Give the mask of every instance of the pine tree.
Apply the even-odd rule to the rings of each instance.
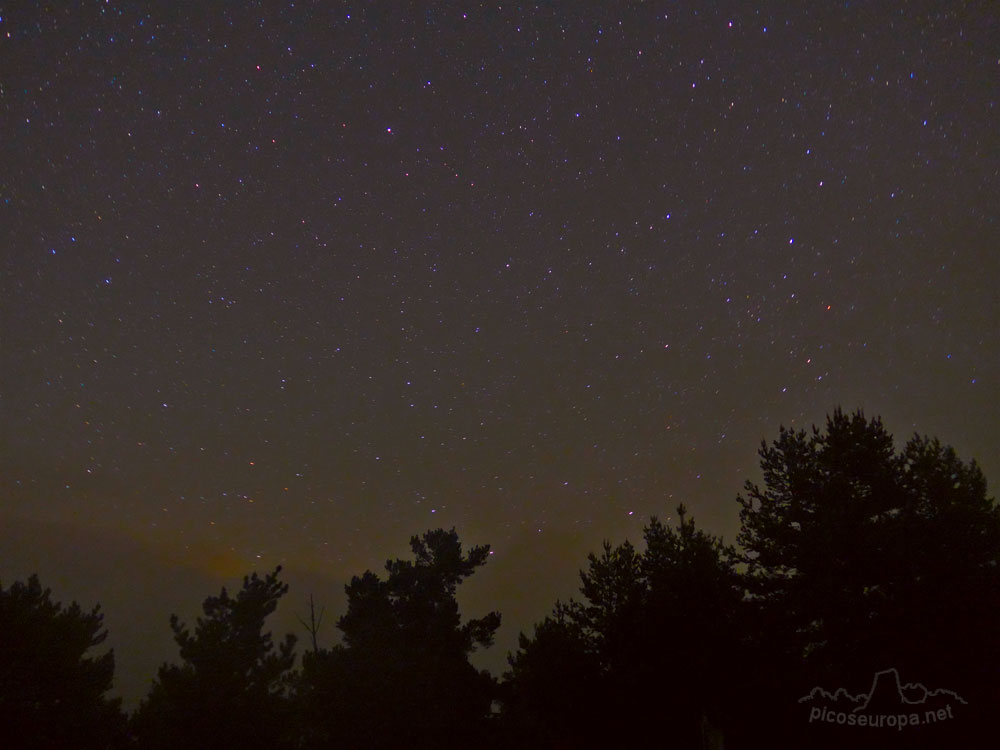
[[[276,650],[270,633],[263,630],[266,618],[275,611],[279,600],[289,588],[278,580],[281,566],[262,578],[255,573],[244,579],[242,588],[234,598],[223,588],[219,596],[207,598],[203,605],[204,617],[199,617],[193,635],[175,614],[171,616],[170,624],[179,647],[182,665],[162,665],[149,695],[140,707],[134,719],[135,732],[143,746],[152,748],[209,747],[273,748],[279,746],[288,730],[288,712],[285,690],[294,662],[295,635],[288,634]]]
[[[641,554],[627,541],[616,547],[605,541],[601,555],[589,554],[588,568],[580,573],[582,599],[557,604],[554,613],[536,626],[533,639],[521,634],[519,651],[509,659],[511,668],[505,677],[504,715],[510,734],[520,742],[538,742],[540,746],[619,746],[646,741],[692,746],[699,741],[703,716],[718,722],[728,715],[739,635],[741,584],[735,570],[736,552],[717,538],[697,529],[681,504],[677,529],[665,526],[654,517],[644,531],[645,549]]]
[[[754,692],[772,694],[775,701],[790,700],[814,685],[865,686],[877,670],[895,666],[906,679],[958,691],[975,707],[997,701],[1000,666],[1000,509],[987,494],[986,480],[975,462],[965,463],[937,440],[915,435],[900,451],[880,420],[836,410],[822,431],[814,427],[811,433],[781,429],[777,440],[760,448],[764,487],[748,482],[745,495],[740,496],[742,530],[738,538],[745,550],[746,582],[757,618],[749,623],[774,683]]]
[[[114,746],[124,735],[124,716],[120,710],[120,699],[109,699],[106,694],[112,686],[115,663],[112,649],[99,654],[93,653],[107,638],[99,605],[86,613],[75,601],[67,607],[52,601],[50,588],[43,589],[36,574],[25,583],[15,582],[6,591],[0,585],[0,747],[25,748],[105,748]]]
[[[384,578],[368,570],[347,584],[348,610],[338,621],[344,644],[306,656],[296,694],[305,713],[302,726],[313,742],[362,747],[398,747],[415,744],[422,747],[460,747],[485,736],[495,689],[494,678],[470,665],[469,656],[478,647],[490,647],[501,616],[495,612],[462,623],[456,596],[458,586],[488,560],[489,546],[475,546],[464,555],[456,531],[438,529],[410,539],[414,560],[388,560]]]

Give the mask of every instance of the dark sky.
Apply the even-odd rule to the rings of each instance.
[[[626,3],[572,1],[531,5],[462,3],[0,3],[0,189],[2,360],[0,581],[37,571],[60,599],[104,604],[123,694],[135,701],[161,660],[176,657],[166,620],[172,610],[191,618],[203,598],[250,571],[283,564],[292,587],[275,627],[290,629],[310,590],[331,610],[321,638],[332,644],[346,579],[406,553],[409,535],[455,525],[466,545],[490,543],[495,553],[462,593],[467,615],[498,607],[506,619],[496,647],[483,663],[498,673],[518,634],[577,589],[576,571],[604,538],[637,540],[651,514],[666,519],[683,500],[703,527],[734,539],[741,483],[756,474],[756,448],[782,424],[805,428],[839,405],[881,415],[898,439],[932,433],[1000,478],[998,188],[999,17],[992,2]]]

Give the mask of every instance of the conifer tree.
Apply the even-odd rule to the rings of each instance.
[[[134,717],[135,732],[142,746],[151,748],[206,747],[275,748],[287,738],[289,714],[285,691],[294,661],[295,635],[288,634],[276,649],[270,632],[264,632],[265,619],[275,611],[279,600],[289,588],[278,580],[279,567],[262,578],[256,573],[244,578],[242,589],[233,598],[224,587],[219,596],[207,598],[203,605],[204,617],[199,617],[193,633],[174,614],[169,621],[183,661],[180,665],[163,664],[151,690]]]

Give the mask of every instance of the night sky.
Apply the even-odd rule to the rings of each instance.
[[[576,571],[604,539],[637,541],[651,515],[668,518],[683,500],[700,525],[733,541],[738,525],[737,491],[757,473],[757,446],[785,426],[808,427],[839,405],[880,415],[899,441],[917,432],[938,436],[1000,479],[998,250],[1000,26],[993,2],[626,3],[574,1],[531,5],[462,3],[0,3],[0,289],[2,377],[0,464],[0,578],[5,586],[36,571],[60,600],[103,605],[127,705],[142,695],[161,660],[177,660],[166,619],[173,610],[190,620],[202,599],[250,571],[282,564],[292,588],[272,626],[292,630],[310,592],[329,608],[320,643],[333,644],[346,579],[407,553],[410,535],[454,525],[465,545],[491,543],[495,554],[461,592],[465,614],[504,613],[496,648],[478,661],[498,674],[518,635],[577,589]]]

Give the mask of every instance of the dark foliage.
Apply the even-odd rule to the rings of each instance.
[[[203,605],[204,617],[198,617],[194,635],[173,615],[169,621],[183,661],[181,665],[162,665],[150,693],[134,717],[134,730],[140,745],[145,748],[207,748],[211,747],[276,748],[288,739],[290,712],[284,692],[293,665],[295,637],[289,634],[276,650],[270,633],[263,631],[264,623],[288,588],[278,580],[280,566],[263,578],[255,574],[244,578],[242,589],[234,598],[223,588],[219,596],[206,599]]]
[[[344,641],[340,646],[306,655],[298,690],[310,747],[460,747],[486,736],[496,684],[490,674],[476,670],[467,660],[473,649],[490,646],[501,619],[496,612],[462,623],[455,595],[458,585],[488,560],[488,546],[474,547],[464,556],[456,532],[439,529],[411,539],[414,560],[387,561],[384,579],[369,570],[346,586],[348,609],[338,622]]]
[[[112,688],[114,658],[112,650],[96,655],[91,651],[101,645],[107,636],[99,606],[85,613],[75,601],[68,608],[51,600],[51,591],[42,587],[34,574],[27,583],[15,582],[6,591],[0,586],[0,748],[106,748],[115,746],[123,737],[124,717],[119,707],[121,701],[108,699],[105,694]]]
[[[1000,512],[976,463],[965,463],[938,441],[916,435],[899,450],[879,419],[837,411],[811,433],[781,429],[777,440],[760,448],[763,486],[749,482],[739,499],[741,552],[697,528],[682,504],[673,528],[651,519],[640,551],[627,541],[589,556],[578,599],[556,605],[530,637],[522,633],[502,683],[470,665],[471,652],[491,645],[501,617],[496,612],[462,622],[456,597],[458,586],[488,560],[489,547],[477,546],[464,553],[456,531],[435,530],[411,539],[413,560],[388,560],[383,576],[367,571],[346,585],[348,609],[337,622],[344,641],[328,650],[318,647],[316,609],[310,599],[312,645],[296,674],[291,634],[277,648],[263,626],[288,588],[274,573],[245,577],[241,592],[208,598],[193,633],[174,616],[170,619],[182,664],[162,666],[149,695],[132,718],[133,745],[145,748],[455,748],[459,747],[596,748],[633,746],[757,748],[766,747],[857,748],[975,746],[992,737],[992,712],[1000,703]],[[55,604],[34,577],[0,592],[0,747],[107,748],[123,740],[123,719],[116,701],[107,700],[114,666],[113,654],[87,655],[105,639],[101,614]],[[812,724],[800,699],[817,686],[862,695],[879,672],[872,712],[922,712],[900,702],[924,696],[915,683],[948,690],[958,714],[951,722],[899,732]],[[852,707],[856,698],[819,696]]]
[[[975,463],[965,464],[937,441],[915,435],[899,452],[879,419],[867,420],[861,412],[847,415],[838,410],[827,421],[825,432],[814,428],[811,434],[782,429],[774,444],[760,449],[765,488],[747,482],[746,495],[740,497],[742,529],[739,541],[744,548],[751,607],[747,622],[755,636],[756,654],[767,677],[754,684],[750,694],[765,695],[775,704],[790,706],[813,685],[868,687],[875,671],[893,666],[910,679],[932,686],[947,686],[965,697],[971,707],[963,725],[972,726],[975,712],[996,704],[1000,675],[1000,510],[986,494],[986,480]],[[787,721],[801,723],[801,717],[789,716]],[[767,724],[776,723],[772,709]]]
[[[738,618],[741,596],[733,549],[696,528],[681,505],[676,529],[666,527],[654,518],[645,531],[646,550],[641,555],[627,542],[614,548],[606,541],[601,557],[590,554],[588,570],[581,572],[583,600],[556,605],[554,614],[536,627],[533,640],[521,634],[519,652],[510,658],[511,669],[506,676],[504,718],[508,735],[519,746],[546,747],[584,747],[615,746],[669,737],[681,747],[698,747],[705,725],[714,726],[730,713],[732,670],[737,666]]]

